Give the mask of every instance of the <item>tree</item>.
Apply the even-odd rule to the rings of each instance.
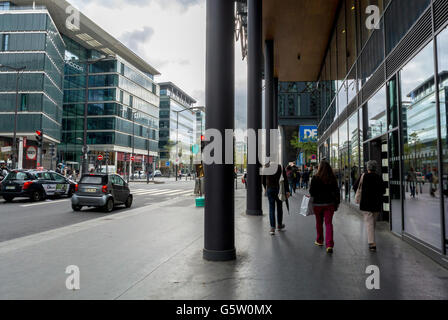
[[[298,135],[296,135],[290,142],[291,146],[297,150],[297,157],[302,152],[304,153],[305,157],[305,163],[309,163],[307,161],[308,156],[315,154],[317,154],[317,151],[318,147],[317,142],[308,141],[304,142],[301,142]]]

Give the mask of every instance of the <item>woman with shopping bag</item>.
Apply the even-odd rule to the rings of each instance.
[[[377,162],[373,160],[367,162],[367,173],[364,173],[361,177],[359,183],[354,185],[354,189],[356,193],[355,198],[355,202],[360,205],[360,209],[364,214],[364,218],[367,231],[369,250],[375,253],[376,249],[375,235],[376,221],[382,209],[383,203],[383,195],[385,194],[386,190],[382,177],[376,172],[378,168]]]
[[[269,207],[270,227],[271,225],[270,234],[275,235],[276,224],[275,209],[277,204],[277,214],[278,230],[281,231],[285,229],[285,225],[283,223],[283,201],[285,201],[289,198],[290,194],[288,190],[288,183],[286,175],[286,171],[283,169],[281,165],[278,165],[278,169],[274,175],[262,175],[262,181],[263,185],[266,191],[269,202]],[[268,164],[266,167],[270,166]]]
[[[316,224],[317,238],[314,245],[320,246],[324,246],[324,240],[323,225],[325,221],[325,240],[327,253],[333,253],[334,244],[333,233],[333,226],[332,222],[334,213],[338,209],[340,202],[340,191],[335,174],[329,163],[325,160],[320,162],[317,173],[312,179],[310,187],[310,194],[313,199],[313,206],[316,219]]]

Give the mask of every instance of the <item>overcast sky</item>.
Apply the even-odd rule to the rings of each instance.
[[[197,100],[199,105],[205,105],[205,53],[206,11],[205,0],[68,0],[77,8],[101,27],[121,41],[159,71],[162,75],[155,78],[157,82],[171,81],[177,85]],[[240,128],[245,125],[246,113],[246,61],[242,61],[240,45],[236,42],[235,46],[236,76],[235,82],[236,86],[235,96],[236,127]]]

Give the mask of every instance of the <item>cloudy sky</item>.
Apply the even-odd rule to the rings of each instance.
[[[156,78],[157,82],[171,81],[198,100],[198,105],[205,105],[205,53],[206,11],[205,0],[68,0],[77,8],[101,27],[118,39],[156,68],[162,75]],[[236,126],[240,128],[245,125],[246,111],[246,61],[242,61],[240,46],[237,42],[235,46],[236,76],[235,82],[236,90],[235,108],[236,114]]]

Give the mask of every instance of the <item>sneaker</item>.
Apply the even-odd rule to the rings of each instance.
[[[322,247],[323,245],[323,243],[320,243],[316,241],[315,242],[314,244],[317,246]]]
[[[333,252],[333,248],[331,247],[329,247],[326,249],[327,253],[332,254]]]
[[[285,224],[280,225],[282,226],[278,226],[278,230],[280,231],[284,231],[285,227]]]
[[[271,228],[270,233],[270,235],[275,235],[275,228]]]

